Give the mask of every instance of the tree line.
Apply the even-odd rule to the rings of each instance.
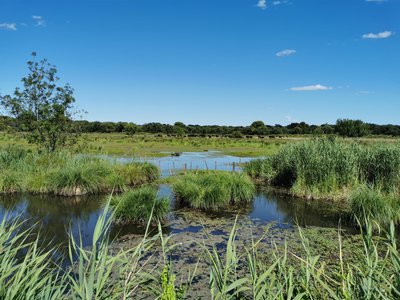
[[[72,122],[76,130],[82,133],[125,133],[129,135],[140,133],[148,133],[179,136],[203,136],[207,135],[220,136],[226,136],[239,138],[249,136],[288,135],[294,135],[313,134],[317,135],[326,134],[335,134],[347,137],[361,137],[371,135],[400,136],[400,125],[381,125],[366,123],[359,120],[341,119],[334,124],[310,125],[304,122],[294,123],[285,126],[277,124],[273,125],[268,125],[261,121],[256,121],[248,126],[199,125],[189,124],[187,125],[181,122],[176,122],[172,125],[152,122],[140,125],[130,122],[104,122],[96,121],[76,120]],[[24,123],[15,118],[8,116],[0,116],[0,131],[18,131],[22,132],[26,131]]]

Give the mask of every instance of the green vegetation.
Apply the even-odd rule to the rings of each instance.
[[[387,224],[391,221],[399,222],[400,206],[399,194],[400,188],[400,146],[387,144],[364,145],[359,143],[350,143],[333,139],[319,139],[285,146],[279,153],[263,160],[257,160],[244,165],[245,172],[254,179],[285,189],[298,196],[313,198],[322,198],[348,200],[349,205],[354,215],[362,220],[367,217],[382,224]]]
[[[10,95],[0,96],[0,105],[14,118],[16,127],[15,129],[24,133],[24,137],[31,143],[35,144],[42,149],[46,151],[53,152],[65,146],[76,142],[77,133],[77,129],[76,125],[72,120],[77,111],[74,110],[74,104],[73,89],[68,84],[63,87],[57,85],[59,80],[56,67],[49,64],[46,59],[39,62],[35,61],[36,53],[32,53],[32,60],[28,62],[29,74],[21,80],[24,86],[22,89],[16,88],[13,96]]]
[[[236,241],[236,231],[235,226],[230,235],[225,252],[222,256],[214,246],[211,250],[204,246],[207,257],[211,263],[211,294],[214,299],[332,299],[396,299],[400,296],[399,283],[400,260],[396,244],[394,224],[391,224],[389,233],[386,240],[379,242],[373,238],[371,225],[367,224],[366,230],[362,232],[363,244],[359,245],[361,250],[358,257],[354,258],[344,256],[343,237],[339,234],[336,246],[338,255],[330,261],[323,261],[320,253],[314,254],[309,241],[300,228],[299,231],[302,248],[301,254],[297,253],[286,244],[283,250],[279,251],[277,245],[272,252],[263,253],[258,244],[259,240],[255,240],[252,244],[244,247],[244,252],[240,251]],[[244,272],[240,263],[245,260]]]
[[[374,222],[381,225],[387,225],[391,222],[400,223],[400,198],[392,193],[385,193],[377,189],[366,186],[362,186],[359,190],[356,191],[350,196],[349,203],[352,212],[355,218],[364,223],[366,219],[368,222],[373,223]]]
[[[95,226],[91,249],[85,248],[71,236],[69,250],[72,267],[62,270],[58,265],[51,262],[51,256],[55,249],[39,252],[38,239],[28,242],[26,238],[29,232],[21,232],[19,223],[15,221],[7,226],[4,218],[0,225],[0,295],[2,299],[128,299],[144,298],[176,300],[183,299],[190,295],[195,296],[197,292],[191,293],[191,288],[196,275],[205,276],[210,273],[209,286],[202,286],[202,292],[210,299],[371,299],[391,300],[400,298],[400,257],[393,223],[385,238],[377,238],[372,235],[372,227],[368,224],[356,241],[360,251],[345,251],[344,243],[354,243],[353,239],[348,241],[339,233],[335,244],[336,256],[325,262],[323,253],[311,247],[310,241],[303,230],[299,229],[300,243],[295,247],[287,243],[268,249],[260,246],[259,240],[253,238],[250,244],[242,245],[236,234],[238,229],[236,223],[230,234],[224,251],[219,251],[216,245],[209,246],[206,242],[197,244],[203,253],[198,259],[206,262],[206,267],[198,270],[195,265],[190,275],[180,273],[179,269],[174,270],[174,263],[167,259],[180,244],[171,244],[169,236],[164,236],[159,226],[159,234],[153,237],[149,237],[147,228],[145,235],[137,244],[126,249],[115,250],[108,235],[112,219],[108,218],[108,207]],[[22,259],[18,256],[22,251],[26,256]],[[267,233],[259,239],[268,237]]]
[[[296,195],[311,197],[340,198],[344,199],[354,190],[363,184],[370,184],[377,188],[381,188],[385,191],[398,191],[400,184],[400,148],[397,144],[393,145],[387,144],[365,145],[355,142],[351,143],[332,139],[318,139],[285,146],[279,153],[264,160],[253,162],[246,165],[244,169],[252,178],[261,179],[275,186],[287,188]]]
[[[294,142],[292,138],[245,138],[241,139],[225,137],[182,137],[182,138],[164,135],[144,134],[137,134],[130,136],[123,133],[91,133],[83,134],[78,140],[78,142],[72,150],[78,153],[115,155],[122,156],[154,157],[163,156],[168,156],[174,152],[202,152],[206,150],[210,150],[220,151],[225,154],[243,157],[250,157],[270,155],[276,153],[281,146],[289,142]],[[6,147],[9,145],[14,145],[34,150],[36,148],[24,140],[22,133],[0,133],[0,147]]]
[[[209,210],[216,210],[225,208],[229,205],[234,205],[247,204],[252,200],[255,193],[255,186],[247,175],[240,173],[216,172],[198,172],[185,175],[178,179],[173,184],[173,189],[179,205],[198,209]]]
[[[114,212],[117,222],[122,223],[127,223],[146,224],[150,222],[157,224],[165,221],[170,210],[170,200],[166,197],[161,198],[157,196],[157,190],[153,187],[143,187],[133,190],[131,190],[123,194],[112,199],[111,204],[114,208]]]
[[[337,122],[335,127],[337,132],[340,136],[349,137],[362,137],[370,133],[370,131],[369,126],[360,120],[340,119]]]
[[[58,195],[70,196],[77,195],[109,192],[113,190],[119,192],[126,190],[129,186],[138,186],[147,183],[153,182],[160,177],[160,173],[157,167],[148,163],[139,163],[121,164],[114,161],[102,158],[74,155],[66,152],[46,153],[40,154],[13,147],[4,150],[0,150],[0,168],[2,171],[0,174],[0,193],[30,192],[33,193],[52,193]]]

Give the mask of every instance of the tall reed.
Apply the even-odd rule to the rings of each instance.
[[[206,241],[197,244],[203,251],[208,268],[193,269],[203,275],[210,274],[210,283],[208,291],[209,299],[392,299],[400,299],[400,256],[397,245],[395,226],[392,221],[386,234],[379,238],[373,235],[373,226],[367,221],[361,232],[362,253],[351,260],[346,257],[343,248],[343,238],[339,230],[337,241],[337,255],[328,261],[315,249],[311,247],[309,241],[301,228],[298,229],[303,251],[298,252],[285,243],[283,249],[272,242],[272,249],[267,249],[260,241],[270,236],[267,231],[263,236],[251,239],[251,243],[242,244],[237,234],[238,224],[234,224],[223,251]],[[28,243],[29,231],[21,231],[19,223],[4,218],[0,225],[0,298],[5,299],[131,299],[143,298],[176,300],[183,299],[189,295],[195,296],[195,292],[190,290],[195,273],[191,273],[186,282],[175,280],[183,277],[169,258],[170,252],[180,244],[171,244],[170,237],[163,234],[159,225],[159,235],[149,237],[149,224],[142,239],[129,248],[117,250],[111,246],[115,243],[108,238],[113,216],[107,206],[97,222],[94,232],[91,248],[83,248],[82,237],[76,239],[71,236],[69,255],[73,265],[69,268],[63,270],[56,264],[51,263],[52,248],[49,252],[39,250],[39,238]],[[154,265],[147,265],[152,258],[159,262]]]
[[[356,190],[360,185],[367,184],[382,189],[387,192],[398,192],[400,188],[400,145],[381,144],[372,146],[364,145],[354,142],[348,142],[324,138],[284,146],[277,154],[263,160],[249,163],[243,168],[252,178],[260,179],[275,186],[286,188],[296,195],[317,198],[347,198],[352,190]]]

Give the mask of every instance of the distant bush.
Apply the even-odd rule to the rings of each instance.
[[[369,126],[360,120],[340,119],[337,122],[335,127],[338,134],[345,137],[362,137],[368,134],[369,134],[370,130],[369,131]]]

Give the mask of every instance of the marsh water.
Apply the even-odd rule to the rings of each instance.
[[[163,230],[167,233],[179,234],[183,232],[197,233],[205,225],[210,226],[211,233],[217,235],[225,234],[218,225],[222,221],[229,225],[233,224],[231,220],[237,215],[240,219],[252,222],[256,226],[262,224],[271,224],[275,227],[283,230],[291,228],[297,224],[303,226],[312,226],[337,228],[339,220],[345,219],[345,215],[340,208],[328,203],[318,201],[307,201],[286,196],[266,190],[259,189],[253,201],[249,206],[217,213],[204,213],[179,209],[174,206],[174,197],[170,185],[159,185],[159,195],[170,197],[173,210]],[[45,246],[67,245],[69,231],[77,238],[81,236],[84,246],[90,246],[93,232],[97,219],[102,213],[109,196],[94,195],[77,197],[57,197],[49,195],[41,195],[21,194],[19,195],[4,195],[0,197],[0,218],[6,216],[11,219],[17,217],[24,221],[23,228],[30,228],[35,232],[40,232],[40,239]],[[251,159],[223,155],[215,152],[203,152],[199,153],[184,153],[179,157],[145,158],[135,159],[149,161],[159,166],[164,176],[168,176],[176,170],[185,168],[200,169],[211,169],[211,165],[220,170],[231,170],[234,164],[240,169],[240,164]],[[139,235],[144,232],[144,228],[136,225],[118,226],[114,225],[112,229],[112,238],[118,238],[129,235]],[[119,158],[119,160],[129,162],[132,158]]]

